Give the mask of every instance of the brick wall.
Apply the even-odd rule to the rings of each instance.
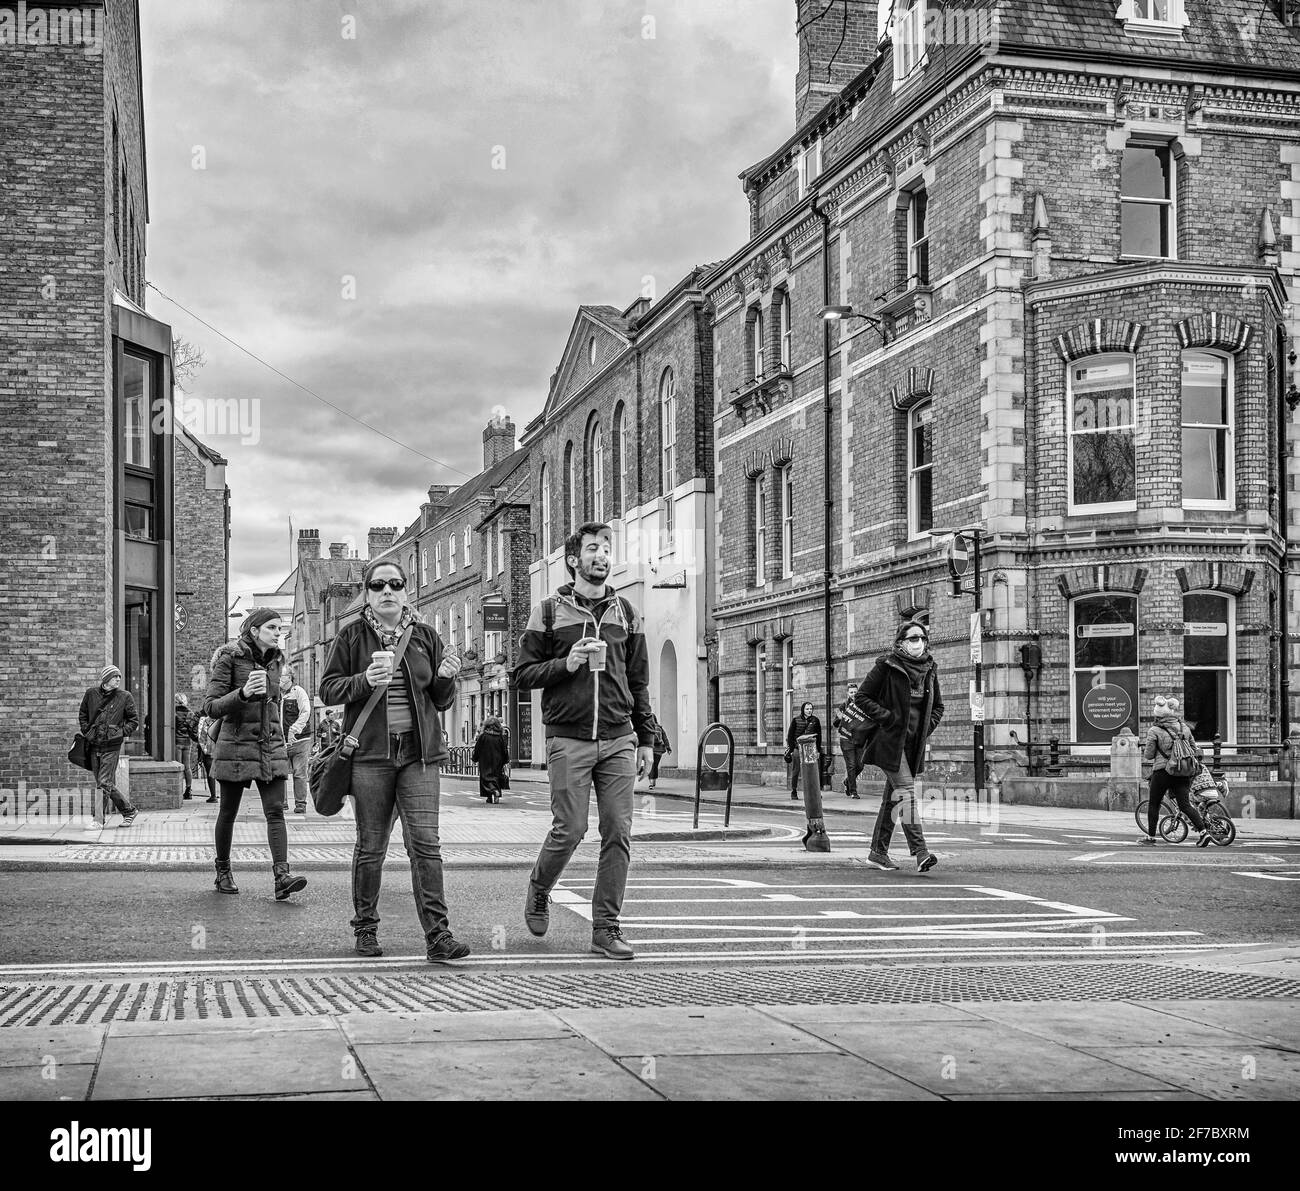
[[[186,610],[186,624],[175,632],[175,691],[187,694],[192,709],[197,709],[202,690],[206,688],[208,666],[214,649],[227,639],[228,512],[229,491],[224,478],[224,465],[206,461],[189,448],[183,436],[175,436],[175,526],[174,559],[177,600]]]

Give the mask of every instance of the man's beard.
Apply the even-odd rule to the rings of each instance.
[[[579,562],[577,570],[579,577],[585,582],[593,586],[600,587],[604,586],[608,573],[608,565],[603,566],[597,574],[596,563],[586,564]]]

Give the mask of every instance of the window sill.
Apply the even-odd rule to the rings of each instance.
[[[1134,501],[1125,503],[1103,504],[1088,506],[1067,506],[1066,516],[1072,518],[1088,518],[1100,516],[1105,516],[1115,513],[1136,513],[1138,504]]]
[[[1169,261],[1175,263],[1178,259],[1175,255],[1161,256],[1150,256],[1138,254],[1121,252],[1117,260],[1122,263],[1127,262],[1135,263]]]
[[[1178,25],[1173,23],[1152,21],[1134,18],[1125,20],[1125,33],[1131,36],[1184,39],[1187,25]]]

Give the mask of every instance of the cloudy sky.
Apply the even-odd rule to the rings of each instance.
[[[521,429],[540,411],[578,304],[630,305],[650,275],[661,295],[692,266],[729,255],[747,238],[747,206],[736,175],[792,132],[795,0],[284,0],[256,6],[234,0],[142,0],[142,45],[150,199],[148,277],[168,296],[300,384],[406,445],[399,446],[320,403],[151,290],[148,309],[205,350],[207,363],[190,386],[192,402],[245,402],[242,429],[210,412],[201,435],[228,458],[233,501],[231,598],[278,585],[290,568],[289,525],[319,528],[323,543],[351,539],[364,556],[367,526],[411,523],[430,483],[460,483],[482,468],[481,428],[500,405]]]

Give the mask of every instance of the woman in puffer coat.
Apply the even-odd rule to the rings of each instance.
[[[277,645],[282,629],[280,614],[264,607],[251,610],[236,642],[219,647],[214,654],[202,714],[221,721],[213,749],[212,776],[219,786],[220,800],[215,832],[217,891],[231,895],[239,892],[231,876],[230,855],[235,821],[245,788],[255,781],[261,798],[272,858],[275,900],[283,900],[306,887],[306,878],[290,874],[287,858],[287,828],[285,822],[286,780],[291,772],[280,716],[280,673],[283,657]]]

